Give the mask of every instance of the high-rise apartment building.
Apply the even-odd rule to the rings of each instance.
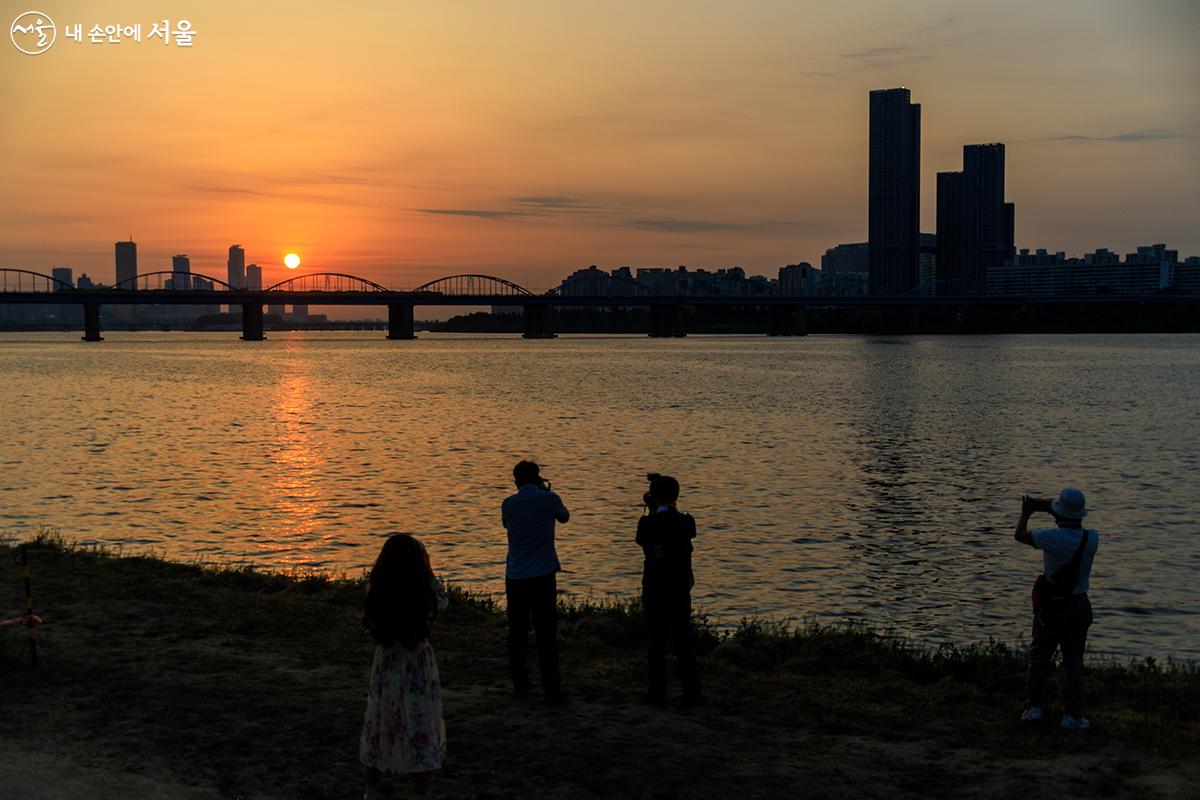
[[[229,247],[227,263],[227,282],[232,289],[241,289],[246,287],[245,251],[240,244],[234,244]],[[231,303],[228,307],[229,314],[240,314],[240,306]]]
[[[872,294],[898,295],[906,293],[917,285],[919,270],[920,170],[920,105],[911,103],[909,89],[896,88],[871,91],[869,101],[869,178],[868,249],[870,290]]]
[[[190,259],[188,255],[184,254],[178,254],[172,257],[172,272],[177,273],[172,276],[173,288],[181,290],[192,289],[192,279],[190,273]]]
[[[236,289],[244,288],[245,284],[245,252],[239,243],[229,246],[227,265],[227,282],[231,288]]]
[[[123,288],[136,288],[137,266],[137,250],[136,243],[130,240],[115,243],[115,283]]]
[[[136,243],[132,240],[115,243],[115,286],[125,289],[136,289],[138,271],[137,262],[137,250]],[[112,319],[117,322],[130,323],[134,321],[135,315],[135,306],[127,304],[112,306]]]
[[[246,275],[244,288],[251,290],[260,290],[263,288],[262,277],[262,270],[257,264],[251,264],[246,267]]]
[[[1012,261],[1015,253],[1015,205],[1005,202],[1005,148],[1002,143],[963,146],[963,171],[938,174],[937,220],[938,254],[937,269],[939,292],[945,294],[981,294],[987,292],[990,274],[1004,264]]]

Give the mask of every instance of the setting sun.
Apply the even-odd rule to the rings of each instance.
[[[289,269],[297,269],[301,262],[300,257],[294,253],[289,253],[284,258],[284,264]]]

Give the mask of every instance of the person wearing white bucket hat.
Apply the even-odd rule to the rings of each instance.
[[[1082,712],[1082,681],[1083,657],[1088,630],[1094,618],[1088,595],[1090,572],[1099,541],[1099,532],[1083,528],[1082,521],[1087,514],[1085,494],[1077,488],[1063,488],[1052,501],[1023,496],[1021,515],[1014,534],[1016,540],[1043,551],[1043,573],[1039,575],[1033,590],[1033,635],[1030,649],[1026,704],[1021,719],[1030,722],[1041,721],[1044,688],[1055,651],[1061,646],[1064,676],[1064,711],[1060,726],[1069,730],[1086,730],[1091,725]],[[1053,514],[1057,527],[1028,530],[1029,516],[1039,511]]]

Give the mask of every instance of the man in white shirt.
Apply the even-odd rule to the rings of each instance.
[[[555,545],[555,523],[568,523],[569,512],[558,495],[552,491],[549,482],[541,477],[539,465],[531,461],[520,461],[512,471],[518,491],[502,502],[502,521],[507,532],[506,591],[508,626],[508,650],[514,693],[522,696],[529,691],[530,683],[526,662],[529,621],[532,616],[537,646],[541,681],[547,705],[561,705],[565,700],[561,685],[557,636],[557,587],[556,574],[561,568]]]
[[[1026,705],[1021,719],[1032,722],[1041,720],[1044,685],[1049,674],[1055,650],[1061,646],[1064,676],[1064,713],[1060,725],[1067,730],[1085,730],[1091,725],[1082,712],[1082,680],[1083,658],[1088,629],[1094,619],[1088,593],[1091,566],[1098,547],[1099,533],[1082,527],[1082,519],[1087,514],[1083,491],[1065,487],[1055,499],[1049,501],[1023,497],[1021,515],[1014,534],[1015,539],[1043,551],[1043,572],[1034,587],[1034,617],[1032,642],[1029,653],[1029,670]],[[1030,531],[1027,526],[1030,516],[1040,510],[1054,515],[1057,527]]]

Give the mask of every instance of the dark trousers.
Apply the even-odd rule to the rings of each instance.
[[[1041,611],[1034,619],[1032,644],[1029,653],[1029,667],[1027,701],[1029,705],[1042,707],[1044,697],[1044,687],[1051,670],[1053,657],[1057,648],[1061,647],[1064,678],[1063,696],[1065,713],[1075,716],[1081,715],[1083,658],[1088,629],[1094,619],[1088,595],[1084,594],[1067,599],[1043,601]]]
[[[644,587],[643,600],[646,621],[648,629],[648,660],[649,694],[652,701],[660,702],[666,697],[666,656],[668,641],[672,645],[678,658],[681,681],[685,696],[691,699],[698,698],[700,693],[698,666],[694,648],[691,616],[690,593],[686,591],[661,591]]]
[[[530,682],[526,661],[527,657],[529,623],[531,617],[535,632],[542,688],[549,695],[558,694],[561,689],[557,635],[557,598],[556,573],[524,579],[506,579],[508,631],[508,651],[511,675],[515,690],[523,690],[529,688]]]

